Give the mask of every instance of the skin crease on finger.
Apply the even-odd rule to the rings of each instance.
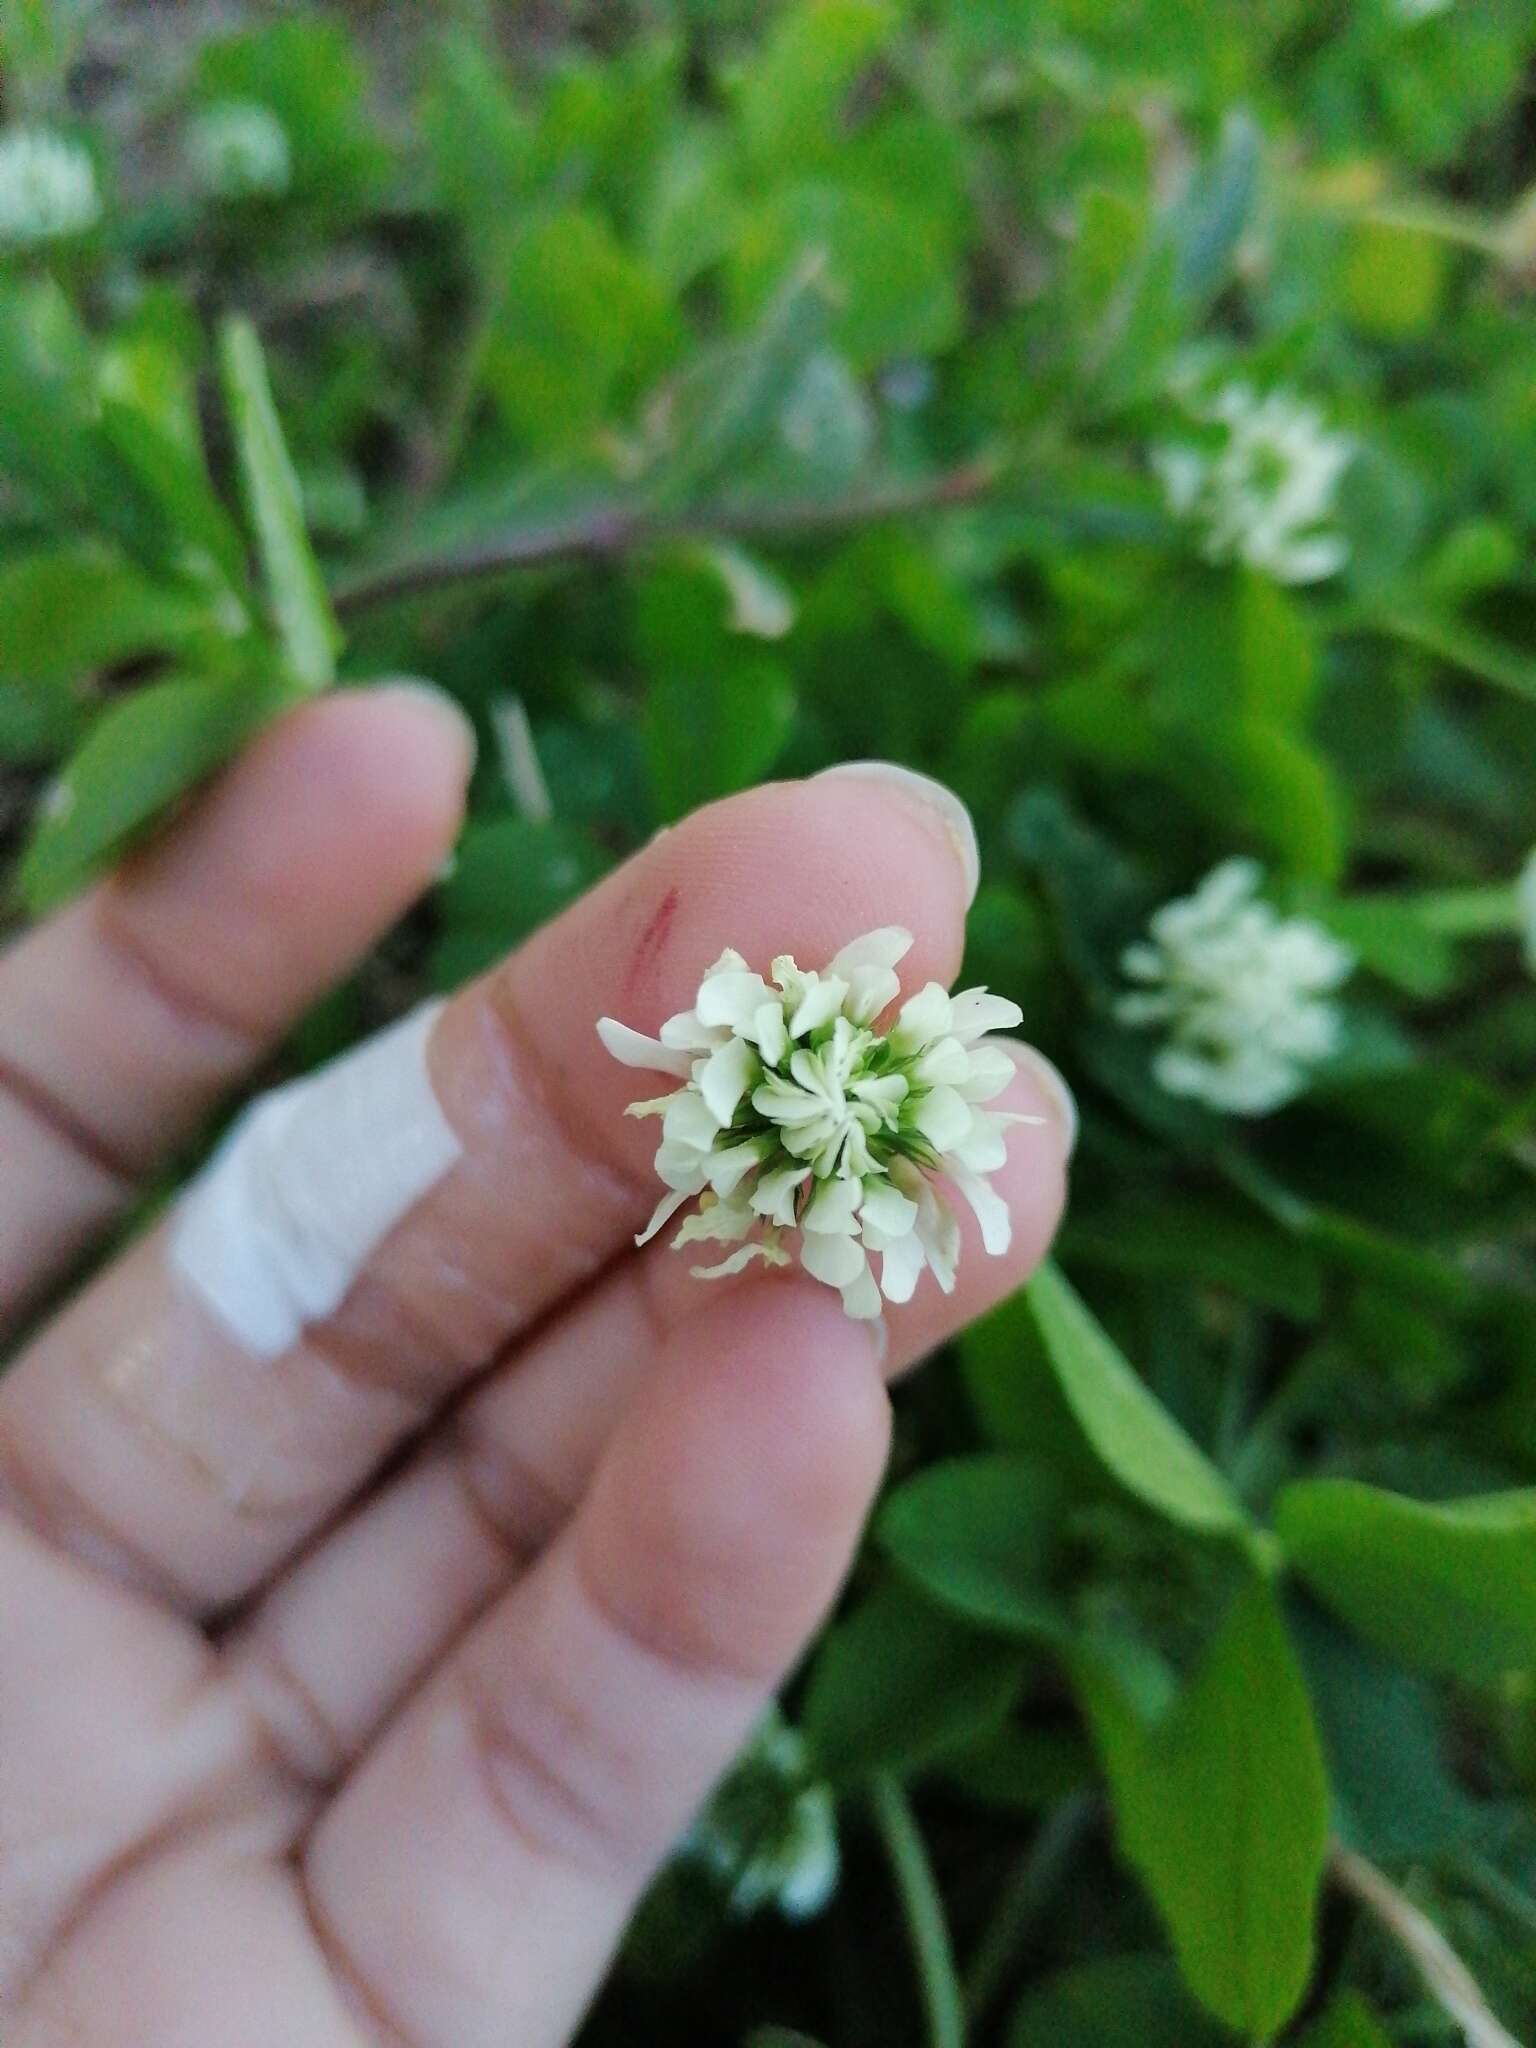
[[[266,1574],[511,1337],[584,1287],[625,1248],[651,1203],[653,1136],[623,1115],[634,1081],[596,1042],[594,1016],[617,1010],[652,1028],[682,1004],[723,944],[825,959],[854,933],[882,922],[905,921],[916,934],[909,979],[950,981],[957,965],[969,882],[945,824],[870,779],[769,786],[711,808],[678,827],[446,1008],[427,1047],[432,1086],[464,1153],[366,1263],[342,1307],[279,1357],[258,1363],[167,1269],[165,1230],[151,1235],[47,1332],[0,1391],[9,1483],[37,1525],[136,1583],[193,1607],[221,1606]]]

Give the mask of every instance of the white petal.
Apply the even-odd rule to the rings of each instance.
[[[821,1186],[808,1206],[802,1221],[802,1228],[807,1232],[847,1234],[853,1230],[856,1215],[863,1196],[863,1188],[857,1180],[830,1180]]]
[[[815,1278],[840,1289],[849,1286],[868,1270],[866,1256],[860,1243],[853,1237],[831,1233],[806,1233],[801,1240],[801,1266]]]
[[[941,1086],[933,1089],[918,1100],[912,1114],[912,1121],[918,1131],[937,1152],[946,1152],[964,1141],[972,1126],[973,1110],[953,1088]]]
[[[882,967],[859,968],[849,978],[849,993],[844,1003],[844,1014],[859,1025],[869,1024],[900,995],[900,980],[893,971]]]
[[[712,1266],[696,1266],[689,1269],[693,1277],[707,1280],[726,1277],[739,1273],[755,1260],[760,1259],[771,1266],[784,1266],[790,1263],[788,1255],[781,1249],[761,1241],[753,1241],[741,1247],[722,1261]]]
[[[957,1221],[947,1202],[924,1180],[920,1187],[917,1232],[930,1265],[943,1292],[953,1292],[960,1249],[960,1234]]]
[[[763,1060],[767,1065],[775,1066],[782,1060],[788,1048],[789,1040],[782,1003],[774,998],[758,1006],[747,1034],[758,1046]]]
[[[597,1029],[601,1041],[610,1055],[626,1066],[674,1074],[686,1080],[690,1069],[690,1061],[688,1056],[634,1030],[613,1018],[603,1017],[598,1020]]]
[[[695,1009],[673,1014],[664,1022],[660,1030],[661,1041],[668,1047],[693,1052],[708,1051],[721,1042],[725,1034],[721,1029],[704,1026]]]
[[[981,1227],[984,1247],[989,1254],[996,1256],[1007,1252],[1011,1243],[1011,1216],[1007,1205],[984,1178],[962,1165],[948,1165],[950,1176],[973,1210]]]
[[[979,1044],[972,1047],[968,1055],[969,1069],[966,1077],[956,1085],[965,1099],[974,1103],[992,1100],[1009,1086],[1018,1071],[1010,1054],[999,1045]]]
[[[840,978],[829,975],[810,980],[789,1021],[788,1029],[792,1037],[801,1038],[815,1031],[838,1015],[848,991],[848,984]]]
[[[783,1168],[763,1176],[755,1186],[751,1199],[752,1209],[777,1224],[788,1227],[795,1222],[795,1198],[799,1190],[810,1178],[810,1167]]]
[[[928,1086],[943,1085],[960,1086],[971,1078],[975,1056],[956,1036],[945,1035],[928,1044],[920,1054],[914,1072],[916,1079]]]
[[[732,970],[709,976],[701,986],[697,1001],[697,1014],[704,1025],[723,1026],[736,1030],[748,1027],[758,1006],[772,999],[769,987],[759,974],[741,970]]]
[[[952,999],[951,1032],[967,1045],[987,1032],[1016,1029],[1023,1021],[1023,1011],[1016,1003],[992,994],[984,988],[978,987],[960,992]]]
[[[654,1116],[664,1116],[672,1101],[676,1090],[663,1096],[631,1102],[626,1107],[624,1113],[627,1117],[642,1119]]]
[[[671,1146],[691,1146],[701,1152],[711,1149],[722,1123],[698,1092],[691,1087],[680,1091],[672,1098],[663,1120],[664,1139]]]
[[[659,1202],[644,1230],[635,1237],[636,1247],[644,1246],[661,1230],[673,1214],[699,1190],[696,1189],[673,1189]]]
[[[701,1206],[697,1212],[686,1219],[672,1241],[672,1248],[680,1248],[688,1243],[702,1240],[741,1241],[755,1227],[759,1219],[745,1202],[717,1200]]]
[[[946,1164],[956,1159],[967,1168],[980,1173],[994,1172],[1006,1164],[1006,1149],[1001,1120],[982,1111],[976,1115],[969,1136],[947,1156]]]
[[[856,1103],[862,1104],[876,1112],[880,1124],[894,1125],[900,1106],[909,1092],[907,1079],[898,1073],[853,1082],[848,1091]]]
[[[918,1204],[904,1195],[889,1181],[875,1180],[866,1184],[860,1212],[861,1223],[866,1234],[871,1226],[888,1239],[900,1238],[914,1231],[918,1213]]]
[[[733,1195],[743,1179],[760,1165],[771,1148],[770,1141],[760,1137],[712,1152],[703,1161],[703,1171],[712,1190],[723,1199]]]
[[[759,1085],[753,1092],[752,1103],[760,1115],[779,1125],[791,1126],[821,1119],[828,1113],[824,1096],[777,1077]]]
[[[726,947],[715,962],[706,971],[705,980],[729,971],[741,971],[746,969],[748,964],[745,958],[734,948]]]
[[[909,1054],[947,1034],[950,1028],[950,998],[941,983],[932,980],[903,1004],[891,1036],[898,1052]]]
[[[882,1311],[881,1293],[866,1263],[862,1272],[850,1283],[842,1288],[843,1306],[849,1317],[858,1320],[877,1320]]]
[[[811,1160],[819,1165],[819,1155],[830,1145],[835,1149],[841,1141],[843,1126],[830,1115],[782,1126],[780,1140],[784,1150],[794,1158]],[[830,1159],[824,1171],[831,1172]]]
[[[914,942],[912,934],[902,927],[890,926],[876,929],[848,943],[833,957],[825,971],[848,980],[857,970],[870,967],[892,969],[904,958]]]
[[[664,1141],[655,1154],[654,1169],[665,1185],[691,1194],[701,1191],[705,1184],[704,1163],[707,1156],[694,1146],[671,1143]]]
[[[758,1058],[752,1046],[742,1039],[733,1037],[717,1048],[703,1064],[697,1078],[697,1085],[706,1105],[722,1127],[729,1125],[739,1104],[753,1083],[759,1068]]]
[[[896,1239],[884,1249],[881,1270],[881,1288],[887,1299],[894,1303],[905,1303],[911,1299],[927,1262],[924,1248],[916,1230]]]

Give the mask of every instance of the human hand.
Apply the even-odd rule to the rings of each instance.
[[[909,783],[861,775],[766,787],[710,808],[661,838],[442,1012],[427,1047],[430,1081],[459,1153],[370,1256],[339,1307],[268,1358],[238,1340],[167,1257],[175,1218],[160,1221],[35,1336],[0,1385],[0,2000],[5,2048],[553,2048],[570,2037],[648,1880],[834,1599],[881,1475],[889,1428],[884,1382],[1022,1280],[1055,1229],[1071,1135],[1066,1099],[1026,1055],[1002,1105],[1046,1120],[1017,1134],[996,1184],[1013,1209],[1012,1251],[986,1258],[970,1221],[954,1295],[926,1284],[886,1317],[887,1346],[798,1270],[700,1285],[662,1242],[631,1249],[654,1200],[654,1130],[622,1117],[636,1078],[607,1058],[593,1025],[607,1011],[648,1029],[683,1005],[722,946],[819,962],[855,933],[898,921],[917,935],[902,981],[950,980],[959,963],[975,850]],[[470,750],[452,712],[419,692],[387,687],[306,706],[264,737],[161,845],[0,958],[0,1320],[106,1226],[138,1181],[432,877],[456,834]],[[338,1162],[363,1181],[378,1161]]]

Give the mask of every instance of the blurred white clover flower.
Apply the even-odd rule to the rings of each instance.
[[[836,1888],[840,1865],[833,1796],[827,1784],[813,1776],[804,1740],[773,1707],[751,1743],[678,1847],[679,1856],[701,1863],[726,1890],[731,1912],[744,1918],[771,1904],[790,1919],[807,1919],[822,1909]]]
[[[0,134],[0,249],[23,250],[89,230],[101,216],[101,202],[93,163],[87,149],[63,136],[43,129],[17,128]]]
[[[187,155],[195,180],[202,190],[218,198],[276,197],[288,190],[293,172],[289,137],[277,114],[257,100],[225,100],[210,104],[191,122],[187,139]]]
[[[1311,583],[1334,575],[1349,557],[1345,536],[1330,527],[1339,482],[1355,451],[1351,438],[1329,429],[1317,409],[1285,391],[1261,395],[1241,381],[1226,383],[1207,396],[1184,395],[1187,412],[1213,438],[1169,443],[1154,449],[1151,458],[1171,512],[1203,528],[1202,553],[1213,562],[1240,560],[1284,583]]]
[[[1528,971],[1536,976],[1536,849],[1532,849],[1521,869],[1515,885],[1516,914],[1523,961]]]
[[[946,1174],[976,1212],[987,1252],[1001,1255],[1011,1242],[1010,1212],[985,1177],[1005,1162],[1005,1127],[1028,1119],[986,1109],[1015,1072],[1010,1056],[984,1037],[1022,1021],[1019,1007],[978,987],[953,996],[933,982],[908,999],[885,1031],[876,1023],[902,992],[894,969],[913,944],[910,932],[890,926],[852,941],[820,972],[801,970],[788,954],[773,960],[770,983],[728,948],[703,977],[694,1008],[669,1019],[653,1040],[608,1017],[597,1026],[605,1047],[624,1064],[674,1075],[685,1085],[665,1096],[631,1104],[628,1114],[663,1118],[655,1169],[668,1189],[638,1242],[646,1243],[684,1203],[700,1198],[673,1241],[675,1247],[710,1239],[740,1247],[717,1264],[692,1270],[705,1279],[742,1271],[753,1259],[789,1266],[784,1234],[798,1229],[800,1264],[815,1278],[839,1290],[849,1316],[876,1319],[883,1303],[909,1300],[926,1266],[946,1293],[954,1287],[959,1227],[929,1175]],[[877,1287],[868,1255],[882,1259]]]
[[[1449,11],[1456,0],[1394,0],[1395,11],[1399,19],[1412,23],[1426,20]]]
[[[1164,1026],[1167,1038],[1152,1062],[1155,1078],[1168,1093],[1200,1100],[1216,1110],[1243,1116],[1262,1116],[1292,1099],[1306,1084],[1308,1069],[1335,1051],[1341,1026],[1337,1006],[1326,999],[1352,973],[1354,956],[1319,926],[1303,918],[1283,919],[1256,895],[1262,872],[1250,859],[1230,859],[1213,870],[1190,896],[1163,905],[1150,920],[1149,938],[1125,950],[1121,969],[1139,987],[1121,996],[1114,1007],[1119,1021],[1131,1027]]]

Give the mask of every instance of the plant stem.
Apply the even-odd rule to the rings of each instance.
[[[871,1797],[874,1816],[892,1869],[903,1908],[924,2003],[930,2048],[964,2048],[965,2028],[964,2007],[945,1912],[927,1852],[909,1803],[894,1779],[884,1774],[875,1779]]]
[[[1329,1864],[1334,1881],[1361,1904],[1412,1960],[1432,1998],[1464,2033],[1467,2048],[1521,2048],[1490,2009],[1478,1984],[1435,1924],[1370,1861],[1336,1842]]]
[[[1517,890],[1512,884],[1496,884],[1428,893],[1401,899],[1405,907],[1415,912],[1431,929],[1450,937],[1492,935],[1516,931],[1520,922],[1520,908]]]
[[[493,577],[514,569],[572,560],[607,561],[644,547],[675,540],[725,538],[793,538],[877,523],[974,501],[992,489],[998,471],[991,461],[974,461],[913,482],[887,484],[838,499],[794,501],[745,506],[705,506],[677,514],[661,514],[640,506],[615,503],[564,521],[506,531],[463,550],[362,574],[334,591],[336,610],[351,615],[389,602],[463,582]]]
[[[1008,1973],[1050,1903],[1067,1868],[1096,1819],[1098,1803],[1092,1792],[1073,1794],[1048,1812],[1005,1886],[995,1912],[981,1935],[966,1973],[964,1990],[966,2011],[972,2023],[979,2023],[987,2014],[1003,1986]]]

